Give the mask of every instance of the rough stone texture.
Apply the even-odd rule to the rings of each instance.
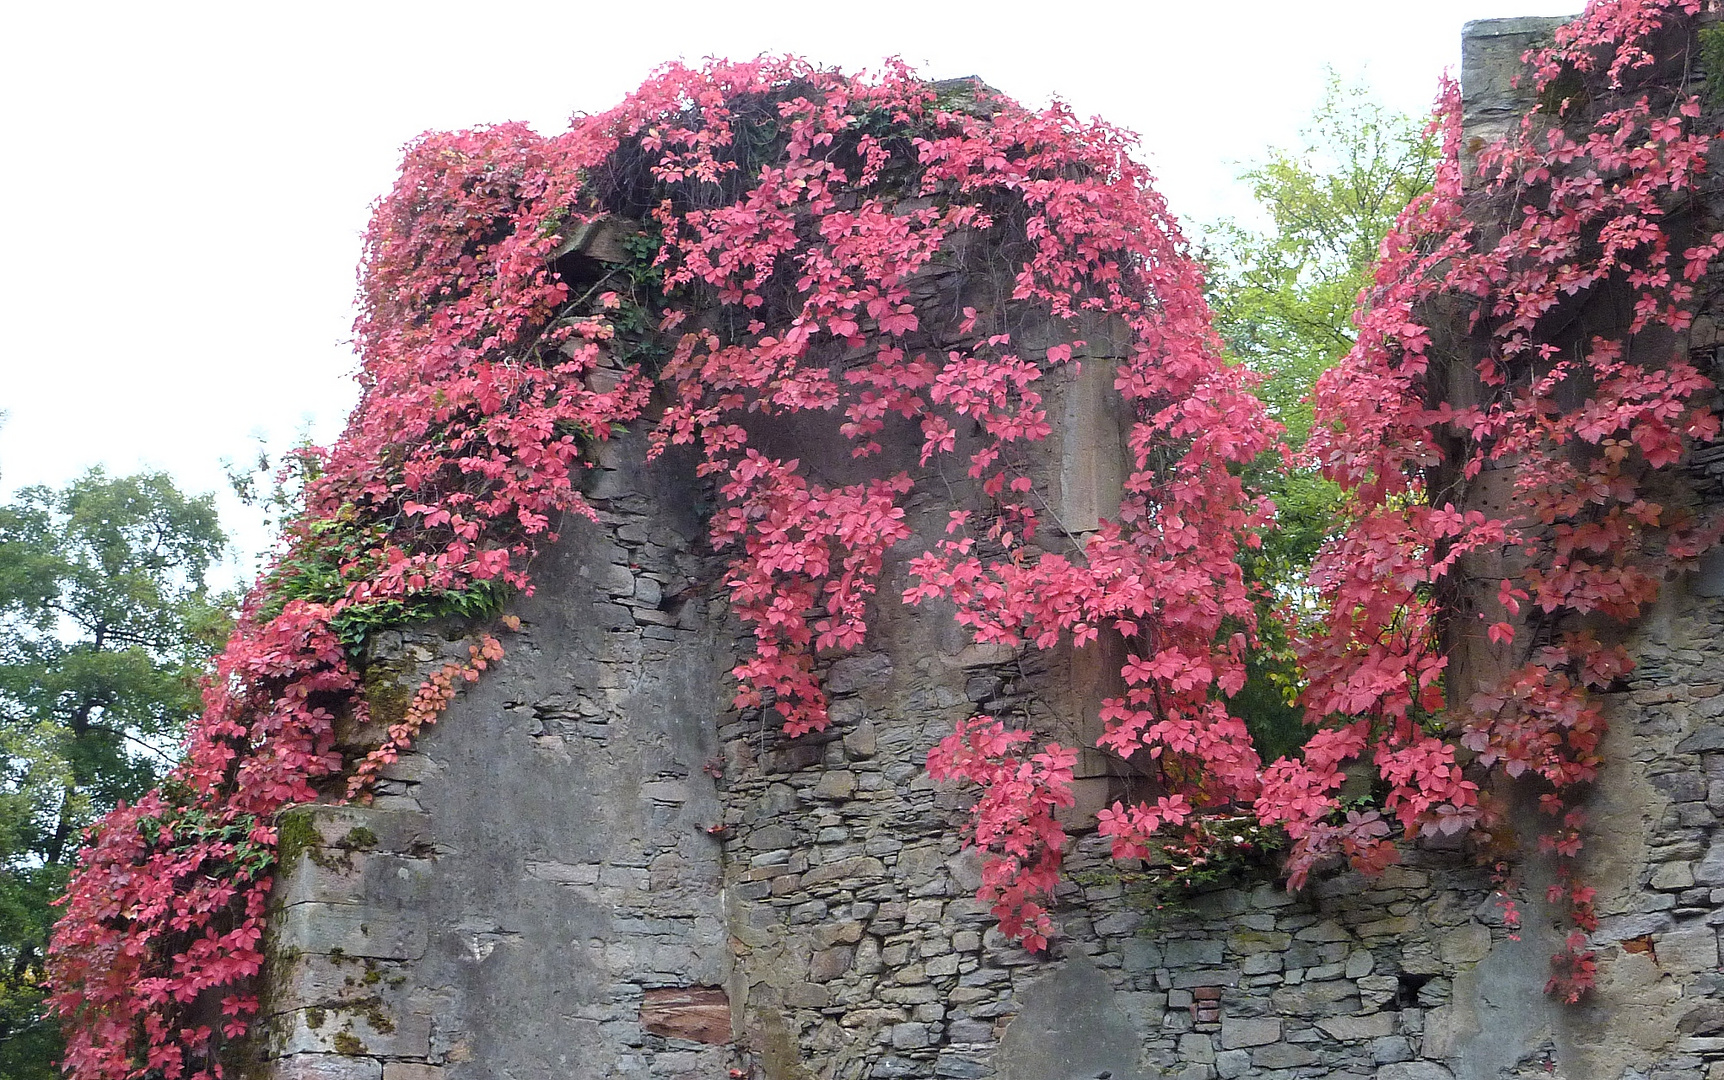
[[[697,987],[689,989],[666,989],[650,990],[645,993],[640,1013],[641,1027],[654,1034],[715,1045],[729,1042],[731,1038],[731,1016],[728,998],[721,988]]]
[[[474,686],[380,785],[375,807],[304,809],[324,841],[301,854],[277,893],[265,1053],[283,1056],[277,1077],[337,1067],[300,1050],[362,1057],[373,1079],[386,1058],[394,1078],[723,1075],[733,1060],[728,1029],[710,1000],[657,1023],[655,992],[724,985],[731,965],[722,896],[721,841],[707,831],[723,818],[713,778],[703,770],[718,752],[711,718],[727,706],[725,644],[701,584],[712,581],[710,560],[691,554],[703,529],[686,486],[661,488],[661,477],[684,483],[686,461],[632,472],[632,490],[604,500],[601,524],[574,520],[539,572],[540,596],[517,605],[524,629],[508,640],[509,660]],[[388,644],[384,650],[420,669],[465,652],[465,643],[415,637]],[[622,580],[654,582],[650,589],[620,587]],[[342,846],[359,829],[367,843]]]
[[[896,603],[914,540],[889,560],[868,645],[824,669],[833,723],[828,732],[786,740],[770,712],[733,710],[727,673],[748,637],[726,614],[718,562],[705,551],[699,512],[709,493],[678,460],[643,468],[639,435],[606,447],[589,485],[600,523],[573,523],[543,566],[504,664],[469,690],[380,784],[374,807],[301,810],[316,833],[277,889],[261,1057],[272,1080],[517,1080],[572,1076],[663,1078],[1014,1080],[1273,1078],[1668,1080],[1724,1076],[1724,1012],[1717,933],[1724,914],[1724,607],[1706,578],[1673,585],[1630,642],[1641,666],[1609,704],[1611,723],[1585,874],[1599,889],[1599,989],[1582,1007],[1562,1007],[1541,993],[1556,942],[1540,897],[1549,871],[1536,858],[1522,862],[1523,925],[1512,933],[1488,878],[1456,850],[1419,844],[1378,880],[1331,876],[1296,898],[1265,881],[1215,889],[1174,911],[1149,908],[1089,826],[1093,810],[1131,792],[1130,767],[1097,751],[1080,759],[1074,845],[1054,912],[1060,928],[1049,955],[1033,956],[1005,941],[976,892],[981,864],[957,840],[967,795],[935,786],[924,771],[928,748],[974,712],[1008,716],[1076,745],[1094,742],[1096,702],[1111,692],[1117,662],[1102,649],[1031,652],[970,642],[939,603],[908,611]],[[1122,336],[1105,324],[1058,332],[1086,339],[1083,374],[1048,378],[1048,406],[1061,431],[1035,468],[1067,529],[1043,540],[1078,544],[1118,494],[1121,417],[1099,387]],[[1470,23],[1462,65],[1470,132],[1488,136],[1518,106],[1504,74],[1549,19]],[[857,466],[814,419],[760,435],[768,452],[801,457],[831,482],[855,479]],[[421,635],[384,644],[406,682],[466,645]],[[994,290],[938,263],[916,282],[952,308],[989,303]],[[914,496],[907,511],[925,543],[946,521],[940,500]],[[1021,348],[1045,348],[1058,330],[1032,321],[1017,334]],[[913,454],[889,445],[882,468],[916,470]]]

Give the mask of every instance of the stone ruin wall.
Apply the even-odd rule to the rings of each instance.
[[[963,799],[925,776],[927,749],[974,710],[1016,714],[1069,742],[1088,734],[1110,670],[1098,652],[1023,653],[972,644],[943,611],[909,612],[890,598],[904,586],[904,552],[889,564],[866,651],[829,664],[833,727],[795,741],[731,707],[728,671],[748,640],[723,603],[722,563],[707,552],[700,510],[710,497],[683,460],[642,467],[641,438],[606,445],[590,489],[601,520],[571,528],[543,564],[504,663],[465,693],[383,780],[372,807],[301,807],[283,820],[285,873],[274,904],[264,1030],[238,1065],[268,1080],[549,1080],[566,1077],[787,1080],[1106,1080],[1274,1078],[1693,1080],[1724,1078],[1724,1002],[1717,934],[1724,910],[1724,561],[1672,586],[1635,636],[1641,668],[1612,702],[1608,768],[1597,790],[1589,879],[1600,885],[1600,987],[1582,1007],[1560,1007],[1541,994],[1555,940],[1535,901],[1513,937],[1486,877],[1460,853],[1422,844],[1375,882],[1343,874],[1292,897],[1270,882],[1206,892],[1176,914],[1146,909],[1091,828],[1079,833],[1054,915],[1061,931],[1046,956],[1011,947],[975,896],[980,862],[958,845]],[[1057,434],[1039,468],[1070,540],[1118,502],[1124,421],[1109,406],[1108,327],[1093,327],[1083,373],[1055,381],[1049,400]],[[1487,131],[1513,97],[1502,72],[1549,20],[1505,20],[1469,26],[1464,75],[1470,126]],[[1082,757],[1075,825],[1131,788],[1129,768],[1094,751]],[[832,435],[798,428],[767,447],[843,481],[850,462]],[[467,647],[425,632],[385,646],[401,686]],[[976,285],[948,265],[931,271],[921,287],[960,293]],[[910,514],[924,538],[944,524],[943,507],[911,501]],[[1538,894],[1540,863],[1523,858],[1524,893]],[[1715,332],[1703,318],[1693,344],[1710,352]]]

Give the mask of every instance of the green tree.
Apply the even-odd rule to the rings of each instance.
[[[198,679],[229,628],[226,597],[211,593],[205,577],[227,546],[210,496],[185,497],[163,473],[110,479],[98,468],[62,489],[28,487],[0,508],[0,1076],[20,1080],[54,1077],[59,1045],[58,1025],[42,1017],[42,966],[49,930],[84,828],[117,802],[147,792],[172,760],[186,723],[199,709]]]
[[[1355,339],[1353,313],[1380,245],[1402,208],[1431,185],[1438,152],[1420,120],[1385,109],[1363,85],[1348,85],[1331,72],[1325,94],[1293,150],[1272,149],[1265,160],[1242,172],[1265,216],[1262,228],[1227,219],[1205,232],[1216,326],[1235,358],[1264,377],[1259,391],[1273,416],[1286,426],[1285,449],[1297,455],[1313,426],[1309,395],[1318,376],[1346,354]],[[1304,730],[1292,700],[1297,684],[1287,625],[1272,609],[1285,603],[1296,619],[1307,604],[1303,584],[1315,554],[1339,518],[1339,490],[1311,470],[1266,460],[1253,470],[1255,483],[1277,502],[1278,520],[1248,570],[1267,590],[1262,621],[1263,649],[1253,658],[1251,679],[1234,703],[1267,755],[1282,754],[1303,742]]]

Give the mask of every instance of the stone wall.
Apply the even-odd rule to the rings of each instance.
[[[1538,902],[1544,867],[1524,852],[1517,865],[1525,923],[1512,931],[1489,879],[1464,853],[1423,844],[1377,881],[1332,876],[1298,897],[1257,879],[1156,906],[1137,867],[1115,865],[1091,827],[1093,810],[1133,791],[1131,768],[1096,751],[1082,758],[1069,877],[1057,900],[1058,935],[1044,956],[1010,946],[975,895],[980,863],[958,843],[964,793],[938,788],[925,773],[927,749],[974,711],[1009,715],[1068,742],[1094,738],[1095,703],[1112,691],[1102,649],[1040,653],[973,645],[938,605],[910,611],[895,602],[913,542],[893,554],[867,649],[825,669],[834,723],[827,732],[786,740],[768,715],[731,709],[728,671],[747,639],[723,605],[722,564],[706,550],[700,511],[709,495],[683,461],[643,467],[638,435],[608,446],[590,489],[601,521],[575,524],[543,566],[504,664],[470,689],[387,775],[371,808],[301,807],[283,818],[288,868],[276,896],[264,1029],[243,1065],[273,1080],[536,1080],[550,1077],[1092,1080],[1335,1077],[1430,1080],[1557,1076],[1583,1080],[1724,1078],[1724,1017],[1716,926],[1724,920],[1724,652],[1724,572],[1674,583],[1635,637],[1641,669],[1611,704],[1610,767],[1598,787],[1588,879],[1600,884],[1600,988],[1583,1007],[1560,1007],[1542,994],[1555,934]],[[1084,369],[1054,382],[1048,401],[1059,432],[1037,467],[1066,529],[1050,542],[1076,544],[1118,498],[1124,420],[1109,402],[1110,327],[1086,327]],[[1507,115],[1515,92],[1503,74],[1547,20],[1469,25],[1464,66],[1469,124],[1481,132]],[[834,483],[854,467],[830,432],[807,423],[762,438]],[[466,645],[427,634],[385,643],[378,667],[403,686]],[[980,307],[992,293],[949,261],[930,269],[919,287]],[[911,502],[919,536],[937,534],[945,508]],[[1047,332],[1020,325],[1020,344]]]

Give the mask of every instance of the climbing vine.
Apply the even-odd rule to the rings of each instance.
[[[1570,102],[1532,113],[1515,138],[1477,153],[1483,186],[1464,189],[1454,91],[1447,98],[1447,156],[1436,190],[1402,215],[1362,314],[1359,347],[1320,387],[1313,455],[1351,494],[1350,526],[1317,563],[1329,614],[1304,642],[1314,734],[1300,756],[1263,765],[1227,701],[1243,684],[1256,607],[1237,560],[1274,514],[1238,477],[1275,437],[1241,370],[1222,361],[1194,260],[1123,133],[1058,107],[1032,112],[977,88],[932,87],[898,66],[866,79],[786,60],[663,69],[619,106],[544,138],[517,124],[420,138],[369,228],[361,290],[362,399],[340,441],[303,459],[304,503],[210,680],[184,762],[162,789],[108,817],[91,837],[53,945],[54,1002],[71,1029],[67,1068],[83,1080],[220,1076],[220,1046],[246,1031],[283,806],[353,796],[504,649],[490,634],[427,679],[359,762],[338,752],[336,721],[367,725],[366,646],[378,628],[438,615],[490,618],[510,592],[531,592],[530,561],[567,514],[595,515],[579,486],[590,448],[624,423],[650,422],[650,454],[692,446],[721,499],[710,532],[754,649],[736,668],[738,707],[771,711],[791,735],[828,725],[817,660],[861,643],[888,550],[914,541],[905,506],[918,484],[954,500],[945,534],[912,558],[906,603],[942,601],[981,643],[1087,646],[1106,634],[1122,648],[1124,693],[1102,705],[1102,747],[1142,767],[1152,799],[1100,814],[1119,856],[1141,854],[1164,824],[1196,844],[1194,818],[1246,808],[1289,833],[1294,884],[1332,855],[1375,869],[1394,859],[1392,834],[1496,828],[1484,773],[1542,776],[1556,851],[1572,859],[1581,825],[1571,792],[1595,772],[1601,719],[1584,694],[1626,671],[1627,658],[1574,616],[1632,617],[1656,592],[1657,560],[1690,557],[1712,536],[1704,524],[1644,495],[1649,475],[1719,428],[1699,398],[1712,384],[1670,348],[1722,238],[1682,238],[1708,139],[1693,130],[1698,103],[1659,87],[1651,37],[1692,2],[1597,3],[1534,60],[1541,93],[1575,71],[1609,81],[1613,100],[1591,120]],[[970,838],[989,852],[982,889],[1008,933],[1035,948],[1045,943],[1076,751],[978,717],[929,753],[930,774],[980,784]],[[1131,465],[1118,515],[1082,544],[1062,542],[1025,449],[1051,434],[1040,388],[1050,373],[1082,363],[1097,327],[1114,337],[1115,386],[1129,408]],[[1441,686],[1458,582],[1489,562],[1503,571],[1488,637],[1506,677],[1466,705],[1458,740],[1445,731]],[[792,414],[827,415],[863,463],[908,444],[917,463],[837,485],[772,452],[762,433]],[[1556,340],[1547,332],[1578,299],[1607,292],[1632,308],[1628,327]],[[928,284],[975,248],[1001,253],[1009,298]],[[1383,779],[1380,805],[1341,811],[1335,792],[1348,761],[1369,757]],[[1434,388],[1464,354],[1479,404],[1446,406]],[[1459,304],[1472,319],[1468,349],[1434,349],[1435,328]],[[604,227],[622,231],[625,262],[608,268],[581,246]],[[1464,214],[1476,199],[1513,211],[1499,236]],[[1493,476],[1509,476],[1516,515],[1481,495]],[[1560,894],[1584,929],[1589,895],[1566,879]],[[1576,942],[1562,989],[1579,992],[1588,960]],[[1028,336],[1026,311],[1053,331]]]
[[[1571,925],[1549,989],[1573,1002],[1592,984],[1593,889],[1574,877],[1585,823],[1580,795],[1599,770],[1605,721],[1594,698],[1633,667],[1615,630],[1655,600],[1661,578],[1716,540],[1719,527],[1688,506],[1661,501],[1677,490],[1656,475],[1719,432],[1714,383],[1680,349],[1697,295],[1724,237],[1706,234],[1695,195],[1712,137],[1687,86],[1689,29],[1701,4],[1687,0],[1599,1],[1527,57],[1529,90],[1539,99],[1514,131],[1497,143],[1462,147],[1458,88],[1446,87],[1439,119],[1446,148],[1434,192],[1412,203],[1384,244],[1374,287],[1362,300],[1358,346],[1318,384],[1311,458],[1351,496],[1348,529],[1318,557],[1312,580],[1325,596],[1326,616],[1303,643],[1307,715],[1319,724],[1300,759],[1272,763],[1255,807],[1262,821],[1283,823],[1294,841],[1288,870],[1294,886],[1331,855],[1370,870],[1395,859],[1394,838],[1479,831],[1503,840],[1513,829],[1491,777],[1533,777],[1544,823],[1539,842],[1558,859],[1558,879],[1546,897]],[[1385,786],[1379,808],[1338,814],[1336,796],[1347,761],[1371,763]],[[1454,656],[1466,656],[1474,694],[1445,713],[1444,674]]]

